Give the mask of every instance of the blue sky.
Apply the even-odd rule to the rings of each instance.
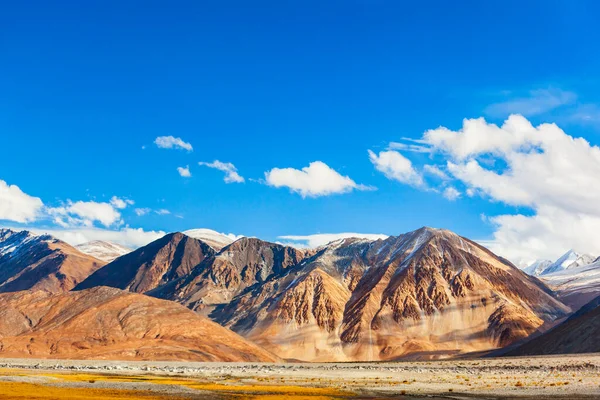
[[[108,226],[92,220],[95,228],[118,230],[126,226],[148,230],[174,231],[202,227],[277,240],[279,236],[345,232],[397,234],[425,225],[448,228],[473,239],[497,240],[498,224],[489,220],[496,215],[539,215],[540,202],[512,201],[490,193],[472,180],[455,178],[440,184],[422,171],[425,164],[447,165],[448,149],[423,152],[399,151],[425,180],[421,186],[395,180],[378,170],[368,154],[390,151],[390,142],[412,143],[402,138],[422,140],[424,132],[441,126],[458,131],[465,118],[484,117],[489,123],[502,124],[509,114],[523,114],[534,126],[544,122],[556,123],[572,138],[584,138],[594,146],[600,142],[599,80],[600,56],[596,50],[600,32],[594,19],[600,10],[596,2],[463,2],[460,7],[449,2],[328,1],[246,2],[102,2],[15,2],[5,5],[0,20],[0,132],[1,138],[0,179],[55,209],[69,202],[108,202],[114,196],[136,202],[119,210],[121,223]],[[318,160],[344,177],[375,190],[350,190],[332,195],[309,196],[268,184],[265,173],[275,168],[301,169]],[[244,183],[225,183],[222,171],[197,164],[217,161],[234,164]],[[50,217],[18,222],[5,215],[5,224],[62,229]],[[192,145],[194,150],[158,148],[156,137],[172,136]],[[444,190],[451,186],[461,194],[453,201],[443,196]],[[191,177],[181,177],[176,168],[189,166]],[[598,243],[580,245],[584,251],[600,250]],[[502,157],[497,157],[494,172],[506,168]],[[481,190],[479,195],[466,195],[469,188]],[[139,217],[135,209],[151,209]],[[169,210],[169,214],[159,215],[156,210]],[[562,242],[565,250],[575,245]]]

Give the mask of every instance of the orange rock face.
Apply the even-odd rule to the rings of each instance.
[[[567,314],[568,308],[558,301],[544,285],[475,243],[448,231],[425,228],[411,233],[374,242],[352,239],[332,243],[287,272],[246,290],[226,305],[216,309],[211,315],[215,320],[285,358],[314,361],[349,360],[389,360],[408,357],[425,358],[441,358],[458,353],[485,350],[507,345],[528,336],[545,322]]]
[[[233,332],[175,303],[107,287],[97,287],[87,290],[58,294],[53,294],[43,291],[25,291],[0,295],[0,357],[22,357],[76,359],[160,360],[223,361],[278,361],[277,357],[242,338]]]

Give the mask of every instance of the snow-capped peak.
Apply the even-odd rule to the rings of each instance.
[[[549,266],[553,264],[554,263],[550,260],[542,259],[538,259],[524,268],[523,267],[523,271],[530,275],[535,276],[540,276]]]
[[[184,234],[190,237],[201,240],[208,244],[216,250],[220,250],[224,247],[243,237],[243,235],[239,235],[220,233],[216,231],[209,229],[202,228],[198,229],[193,229],[182,232]]]
[[[545,275],[553,273],[558,271],[577,268],[592,263],[596,257],[588,254],[581,254],[573,250],[570,250],[567,252],[553,263],[543,270],[540,275]]]
[[[7,256],[11,257],[19,252],[19,250],[29,243],[36,241],[52,241],[57,240],[48,235],[38,235],[26,230],[20,231],[14,231],[10,229],[0,229],[0,257]]]
[[[110,262],[119,257],[126,254],[130,253],[131,249],[115,243],[106,241],[92,241],[75,246],[78,250],[93,257],[103,261]]]

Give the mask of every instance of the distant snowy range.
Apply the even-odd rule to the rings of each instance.
[[[547,260],[537,260],[523,269],[527,274],[537,277],[558,293],[562,301],[576,310],[600,294],[600,257],[588,254],[582,254],[574,250],[570,250],[555,261]]]

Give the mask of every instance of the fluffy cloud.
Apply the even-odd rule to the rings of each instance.
[[[128,199],[124,199],[113,196],[110,201],[111,205],[118,209],[125,209],[127,206],[135,204],[133,200]]]
[[[500,126],[488,123],[483,118],[464,120],[462,128],[456,132],[443,127],[425,132],[423,139],[431,148],[434,155],[441,156],[445,164],[439,165],[440,170],[445,170],[460,184],[464,185],[468,197],[477,194],[507,205],[530,209],[526,214],[519,213],[494,216],[487,218],[495,226],[494,241],[490,244],[494,251],[518,263],[526,259],[543,258],[555,258],[571,247],[579,251],[600,254],[600,235],[596,234],[600,229],[600,187],[597,183],[600,175],[600,147],[591,145],[585,139],[572,137],[554,124],[542,124],[535,127],[525,118],[519,115],[512,115]]]
[[[170,149],[181,149],[189,151],[193,151],[193,148],[191,144],[182,140],[181,138],[170,136],[162,136],[156,138],[154,142],[159,148]]]
[[[62,227],[79,226],[93,226],[94,222],[98,222],[102,225],[106,227],[116,224],[122,223],[120,212],[110,203],[90,201],[85,202],[81,201],[73,202],[69,200],[64,206],[54,207],[50,207],[46,209],[47,213],[54,218],[54,222]]]
[[[353,190],[369,190],[370,188],[364,185],[358,184],[347,176],[343,176],[323,162],[319,161],[315,161],[300,170],[292,168],[273,168],[272,170],[265,172],[265,180],[268,185],[278,188],[287,187],[292,191],[300,194],[303,198],[325,196],[349,192]]]
[[[286,244],[302,248],[306,247],[311,248],[322,246],[336,240],[347,238],[362,238],[371,240],[384,239],[388,238],[388,235],[380,234],[343,233],[334,233],[330,234],[297,235],[280,236],[277,238],[289,242]]]
[[[178,167],[177,170],[181,177],[191,177],[191,173],[189,167],[189,165],[185,167]]]
[[[216,160],[212,163],[204,162],[199,162],[199,166],[204,166],[215,169],[225,172],[225,177],[224,179],[225,183],[241,183],[246,182],[244,178],[238,174],[237,169],[232,163],[226,163]]]
[[[383,151],[377,154],[370,150],[368,152],[370,160],[378,171],[382,172],[388,179],[394,180],[414,186],[422,186],[424,182],[420,174],[414,169],[411,161],[398,152],[393,150]]]
[[[0,220],[7,220],[22,223],[32,222],[39,218],[43,210],[43,203],[41,199],[36,197],[31,196],[25,193],[16,185],[10,185],[0,179]]]
[[[158,209],[160,210],[155,210],[154,212],[159,215],[168,215],[172,213],[169,210],[165,209]]]

